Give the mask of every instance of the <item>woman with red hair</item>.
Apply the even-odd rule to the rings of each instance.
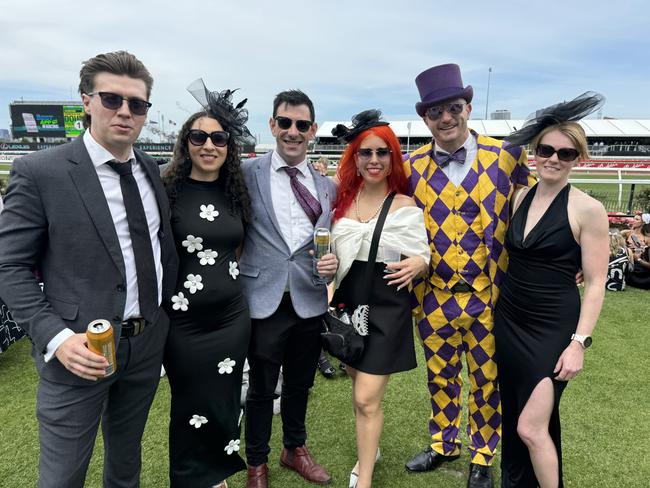
[[[354,310],[363,300],[362,284],[367,265],[372,238],[379,213],[390,195],[395,194],[382,230],[372,278],[368,332],[362,357],[345,367],[352,380],[353,405],[355,414],[358,461],[351,474],[349,487],[371,487],[374,464],[379,457],[379,439],[383,422],[381,404],[390,374],[416,368],[408,285],[413,278],[427,270],[430,254],[422,211],[416,205],[413,199],[404,194],[407,190],[407,180],[404,172],[399,141],[377,110],[368,110],[354,116],[352,129],[339,124],[331,133],[348,143],[337,172],[339,184],[332,229],[332,244],[339,260],[339,267],[335,280],[336,291],[333,300],[334,304],[344,303],[349,310]]]

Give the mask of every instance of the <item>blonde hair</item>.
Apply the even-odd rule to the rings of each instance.
[[[538,146],[545,135],[553,131],[558,131],[570,139],[575,148],[579,153],[578,158],[582,161],[589,159],[589,154],[587,144],[587,139],[586,134],[581,125],[576,122],[568,121],[546,127],[532,140],[530,145],[531,151],[534,154]]]
[[[610,257],[616,256],[619,252],[621,248],[625,249],[626,245],[624,237],[620,233],[619,231],[613,231],[609,233],[609,239]]]

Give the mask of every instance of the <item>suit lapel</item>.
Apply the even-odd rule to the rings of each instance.
[[[78,137],[71,145],[72,154],[69,160],[75,164],[70,167],[69,173],[96,229],[108,252],[121,274],[125,277],[125,266],[115,226],[101,185],[95,168],[85,147],[82,137]]]
[[[278,222],[274,211],[271,193],[270,177],[272,152],[269,153],[260,159],[255,170],[256,181],[261,199],[264,207],[271,222],[277,233],[281,238],[281,242],[285,242]]]

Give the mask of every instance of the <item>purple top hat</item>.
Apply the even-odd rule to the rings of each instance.
[[[428,108],[446,100],[463,98],[470,104],[473,97],[473,89],[470,84],[464,89],[459,66],[456,64],[443,64],[425,70],[416,77],[415,82],[420,94],[421,101],[415,104],[416,111],[420,117],[424,117],[425,113]]]

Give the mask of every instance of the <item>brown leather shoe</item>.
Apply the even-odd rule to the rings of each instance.
[[[324,485],[330,484],[332,479],[323,466],[319,465],[312,457],[305,445],[291,450],[283,448],[280,458],[280,464],[284,467],[295,471],[307,481],[315,484]]]
[[[247,479],[246,488],[268,488],[268,468],[267,464],[260,464],[262,465],[255,466],[247,465]]]

